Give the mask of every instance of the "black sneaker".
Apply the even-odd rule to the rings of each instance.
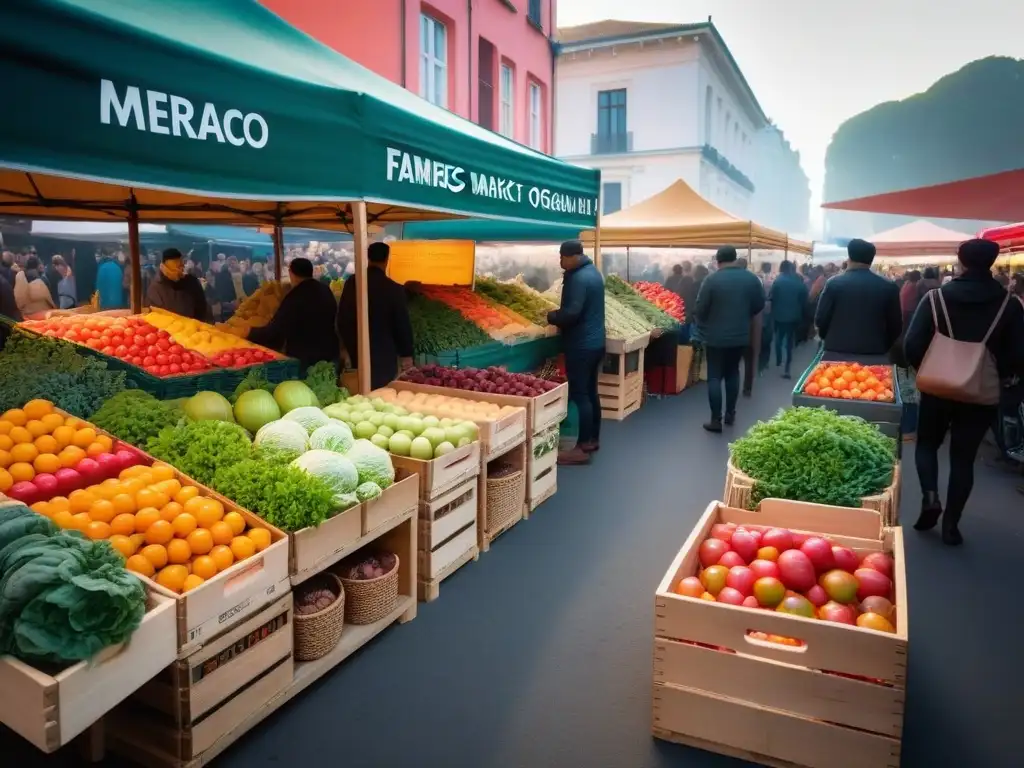
[[[724,424],[727,426],[732,426],[735,422],[735,417],[736,415],[734,411],[730,413],[726,413],[724,417]]]
[[[703,424],[704,430],[714,433],[721,433],[723,430],[722,421],[718,419],[713,419],[708,422]]]
[[[926,492],[922,498],[921,509],[918,519],[913,526],[915,530],[922,531],[932,530],[937,524],[943,513],[942,505],[937,493],[933,492]]]

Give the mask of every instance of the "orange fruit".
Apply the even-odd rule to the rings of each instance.
[[[15,425],[7,421],[0,419],[0,436],[6,436]]]
[[[99,500],[97,496],[89,490],[80,490],[72,492],[69,498],[70,506],[70,511],[74,514],[89,511],[94,503]]]
[[[6,471],[12,478],[15,483],[20,482],[25,482],[33,480],[36,474],[32,465],[24,462],[16,462],[9,465]]]
[[[6,433],[0,435],[0,450],[8,451],[14,446],[14,442],[12,438]],[[0,422],[1,425],[7,422]]]
[[[18,443],[9,451],[14,462],[19,462],[32,463],[39,454],[39,451],[32,442]]]
[[[878,614],[868,612],[860,614],[856,620],[856,625],[862,628],[866,628],[877,631],[891,633],[895,633],[895,628],[889,620]]]
[[[150,488],[145,488],[136,494],[136,502],[139,508],[152,507],[159,510],[169,502],[167,495]]]
[[[169,565],[163,568],[157,573],[156,578],[157,583],[171,591],[179,593],[183,590],[185,582],[189,575],[185,565]]]
[[[28,421],[28,417],[22,409],[11,409],[6,412],[0,418],[4,421],[11,423],[15,427],[23,426]]]
[[[223,545],[213,548],[209,553],[210,557],[217,566],[218,572],[223,571],[232,566],[234,562],[234,555],[230,547]]]
[[[97,441],[95,441],[86,448],[86,453],[88,457],[93,458],[105,452],[106,449]]]
[[[12,429],[8,435],[15,445],[27,443],[31,443],[34,439],[29,431],[23,427],[18,426]]]
[[[25,428],[34,439],[50,434],[43,422],[38,420],[31,420],[26,423]]]
[[[40,420],[47,429],[46,434],[50,435],[57,429],[63,426],[64,420],[60,414],[54,413],[50,413],[43,416]]]
[[[144,557],[157,569],[163,568],[168,563],[168,555],[165,547],[158,544],[149,544],[140,550],[140,554]]]
[[[76,430],[89,425],[83,420],[73,416],[69,416],[65,418],[64,424]]]
[[[169,498],[173,499],[177,493],[181,490],[181,483],[175,479],[157,481],[152,487],[155,490],[166,494]]]
[[[135,515],[135,529],[137,533],[144,533],[155,523],[161,520],[159,510],[152,507],[142,507]]]
[[[71,515],[74,522],[73,527],[80,531],[85,532],[87,528],[92,522],[92,521],[87,512],[81,512]]]
[[[223,518],[223,522],[227,524],[235,535],[239,535],[244,532],[246,525],[245,520],[240,513],[232,511],[227,513]]]
[[[212,557],[205,555],[194,558],[192,562],[192,573],[206,580],[213,578],[218,572],[218,566]]]
[[[134,465],[136,466],[129,467],[121,471],[118,479],[125,480],[137,477],[143,472],[147,471],[147,468],[141,465]]]
[[[175,495],[174,499],[175,501],[184,505],[190,500],[199,496],[199,489],[195,486],[183,486],[179,492]]]
[[[58,510],[53,513],[51,518],[57,526],[63,529],[73,529],[75,526],[75,521],[70,511],[64,510]]]
[[[201,555],[210,553],[214,546],[213,541],[210,531],[202,528],[198,528],[186,536],[186,540],[194,554]]]
[[[192,556],[191,549],[187,542],[182,539],[172,539],[166,546],[169,562],[175,564],[183,564],[188,562]]]
[[[150,469],[152,472],[153,478],[153,482],[158,482],[175,479],[175,471],[170,465],[160,462],[155,462]]]
[[[218,521],[209,528],[213,541],[215,545],[229,545],[234,537],[234,534],[230,526],[225,521]]]
[[[113,441],[111,437],[107,435],[100,434],[98,435],[94,444],[98,444],[103,447],[103,450],[109,452],[113,449]]]
[[[172,524],[176,538],[185,538],[190,534],[197,529],[198,525],[196,519],[190,514],[183,512],[173,519]]]
[[[246,534],[254,543],[256,551],[261,552],[272,544],[270,531],[264,528],[250,528]]]
[[[182,588],[182,592],[189,592],[202,584],[205,580],[201,577],[195,574],[189,574],[185,579]]]
[[[119,534],[114,534],[109,537],[109,541],[112,547],[127,559],[135,554],[136,548],[131,539],[127,536]]]
[[[236,560],[241,561],[253,556],[256,552],[255,543],[247,537],[243,536],[239,536],[232,539],[230,544],[230,548]]]
[[[6,469],[13,461],[13,460],[9,452],[5,449],[0,449],[0,469]]]
[[[151,562],[144,556],[140,554],[134,554],[128,557],[125,565],[126,569],[147,577],[152,577],[155,573],[155,569]]]
[[[221,521],[224,513],[222,504],[214,499],[204,498],[198,508],[194,513],[200,526],[204,528],[210,528],[216,523]]]
[[[57,426],[52,432],[51,435],[58,444],[59,449],[62,449],[70,445],[76,431],[70,427],[64,426]]]
[[[88,538],[95,540],[104,540],[108,538],[112,532],[109,523],[97,521],[92,521],[85,527],[84,532]]]
[[[194,515],[198,515],[198,513],[205,503],[205,497],[202,497],[197,494],[189,498],[182,502],[184,511]]]
[[[50,401],[42,399],[34,399],[26,403],[22,409],[27,419],[40,419],[54,412],[54,405]]]
[[[58,455],[64,468],[73,468],[83,458],[85,458],[85,451],[73,445],[70,445],[62,449]]]
[[[92,504],[88,511],[89,515],[92,520],[104,523],[110,523],[117,514],[113,504],[109,500],[99,499]]]
[[[40,453],[33,462],[34,469],[39,473],[54,473],[61,469],[61,463],[58,457],[51,453]]]
[[[132,478],[128,479],[118,479],[123,493],[127,494],[132,497],[134,505],[134,500],[137,495],[146,485],[138,478]]]
[[[69,510],[70,506],[69,500],[63,496],[57,496],[50,499],[49,501],[51,508],[54,512],[62,510]]]
[[[72,441],[73,445],[84,450],[86,448],[92,443],[94,442],[97,436],[95,429],[88,427],[83,427],[77,430]]]
[[[15,481],[10,473],[4,468],[0,467],[0,493],[7,491],[14,485]]]
[[[52,512],[49,503],[45,501],[40,501],[32,504],[30,508],[34,511],[46,517],[51,517],[53,513]]]
[[[98,498],[110,501],[115,496],[122,492],[122,488],[116,479],[107,480],[97,486],[93,486],[91,490],[95,493]]]
[[[123,492],[115,495],[110,500],[117,514],[133,514],[136,510],[136,506],[135,501],[132,495]]]
[[[129,536],[135,532],[135,518],[133,514],[127,513],[119,513],[110,522],[111,529],[113,534]]]
[[[164,545],[171,541],[174,537],[174,532],[170,522],[160,519],[153,522],[145,531],[147,543]]]
[[[183,512],[182,506],[176,502],[170,501],[160,509],[162,519],[171,522]]]
[[[56,455],[59,451],[61,447],[55,439],[50,434],[45,434],[36,438],[33,443],[41,455],[42,454],[51,454]]]
[[[138,533],[134,533],[129,536],[129,538],[135,547],[137,551],[145,546],[145,535]]]

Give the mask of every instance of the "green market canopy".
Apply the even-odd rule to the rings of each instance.
[[[596,224],[599,172],[568,165],[518,144],[430,104],[310,38],[252,0],[4,0],[0,5],[0,75],[7,103],[20,107],[0,123],[0,214],[58,219],[124,220],[133,209],[142,221],[275,224],[316,228],[351,229],[350,201],[367,201],[370,224],[454,216],[496,217],[588,228]]]
[[[508,243],[555,243],[578,239],[580,229],[572,226],[487,219],[450,219],[441,221],[430,221],[410,222],[402,225],[401,232],[402,239],[411,240],[471,240],[475,242]]]

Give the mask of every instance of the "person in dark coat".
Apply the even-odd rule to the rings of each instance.
[[[725,395],[724,424],[734,424],[736,405],[739,393],[739,369],[745,350],[750,346],[752,321],[765,307],[764,291],[759,278],[738,264],[736,248],[729,246],[718,249],[716,256],[718,269],[703,281],[695,303],[694,318],[706,350],[708,394],[712,418],[703,428],[711,432],[721,432],[723,423],[722,390],[724,383]]]
[[[915,369],[920,367],[935,333],[940,332],[966,342],[985,342],[994,359],[1000,378],[1005,381],[1024,375],[1024,307],[1012,298],[992,275],[991,268],[999,254],[999,244],[989,240],[973,239],[960,244],[958,258],[963,268],[963,273],[938,289],[948,312],[948,326],[940,305],[933,317],[930,298],[926,295],[916,310],[904,339],[904,349],[908,361]],[[942,519],[942,539],[947,545],[963,543],[958,524],[973,487],[973,469],[978,450],[998,411],[998,406],[951,401],[922,392],[920,398],[915,461],[922,491],[921,513],[913,528],[920,531],[930,530]],[[950,464],[945,510],[938,494],[939,469],[938,452],[948,432],[950,439]]]
[[[779,275],[772,284],[770,291],[771,310],[774,330],[776,367],[783,366],[783,349],[785,353],[785,360],[783,372],[783,378],[787,379],[791,377],[792,354],[808,301],[809,292],[805,281],[793,271],[793,262],[784,261],[780,264]]]
[[[371,243],[367,249],[368,267],[366,271],[371,371],[370,370],[371,389],[384,387],[398,376],[400,364],[403,371],[413,365],[414,341],[408,307],[408,298],[404,287],[387,276],[386,271],[390,248],[386,242]],[[357,302],[357,278],[351,277],[344,283],[337,312],[337,331],[353,366],[358,363]],[[328,286],[318,282],[319,286],[330,295],[331,291]]]
[[[14,282],[14,257],[12,252],[4,250],[0,256],[0,277],[7,281],[9,285],[13,286]]]
[[[547,321],[560,329],[570,400],[576,405],[579,421],[578,445],[570,451],[559,453],[558,464],[577,465],[589,463],[591,454],[599,450],[601,407],[598,391],[598,380],[605,354],[605,299],[603,278],[595,265],[584,253],[582,245],[579,241],[566,241],[559,247],[560,265],[564,272],[560,309],[548,313]]]
[[[291,288],[282,300],[270,322],[265,326],[250,329],[247,335],[248,340],[256,344],[277,350],[299,361],[302,371],[315,363],[323,361],[334,363],[336,368],[341,354],[334,325],[337,306],[333,293],[313,278],[312,263],[306,258],[296,258],[288,265]]]
[[[686,261],[681,264],[674,265],[672,269],[672,274],[665,280],[665,288],[679,296],[684,302],[684,310],[686,300],[688,295],[692,290],[693,282],[692,269],[692,262]]]
[[[821,293],[815,315],[815,323],[827,353],[868,356],[887,354],[902,334],[902,316],[898,289],[894,283],[869,270],[876,251],[874,244],[855,238],[848,245],[848,267],[844,272],[829,279]]]
[[[917,270],[911,270],[905,276],[903,284],[900,287],[900,294],[901,310],[903,318],[903,327],[905,331],[909,326],[910,321],[919,302],[920,298],[918,291],[918,287],[922,278],[921,272]]]
[[[7,318],[16,322],[21,322],[23,317],[17,305],[13,289],[12,283],[6,280],[4,276],[0,273],[0,316]],[[4,346],[9,333],[8,323],[0,319],[0,351]]]
[[[185,272],[183,255],[177,248],[168,248],[162,254],[159,274],[150,284],[147,294],[147,300],[150,307],[162,309],[189,318],[205,322],[213,322],[213,317],[202,286],[196,277]]]
[[[921,299],[931,290],[939,287],[943,284],[937,267],[927,267],[923,272],[922,279],[919,280],[916,286],[917,298],[918,305]]]

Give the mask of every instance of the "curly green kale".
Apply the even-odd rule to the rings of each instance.
[[[141,390],[126,390],[108,399],[89,419],[93,424],[130,444],[143,447],[164,428],[174,426],[187,418],[179,408],[160,400]]]
[[[198,421],[162,429],[157,436],[150,439],[147,444],[147,451],[152,455],[176,467],[180,472],[204,485],[210,485],[218,469],[249,459],[252,454],[252,443],[246,431],[238,425],[219,421]]]
[[[321,407],[326,407],[348,397],[348,391],[338,386],[338,373],[333,363],[322,361],[316,363],[308,368],[305,383],[315,394]]]
[[[331,516],[336,508],[332,489],[323,481],[289,465],[258,459],[249,459],[223,467],[214,475],[213,488],[281,530],[293,532],[319,525]]]

